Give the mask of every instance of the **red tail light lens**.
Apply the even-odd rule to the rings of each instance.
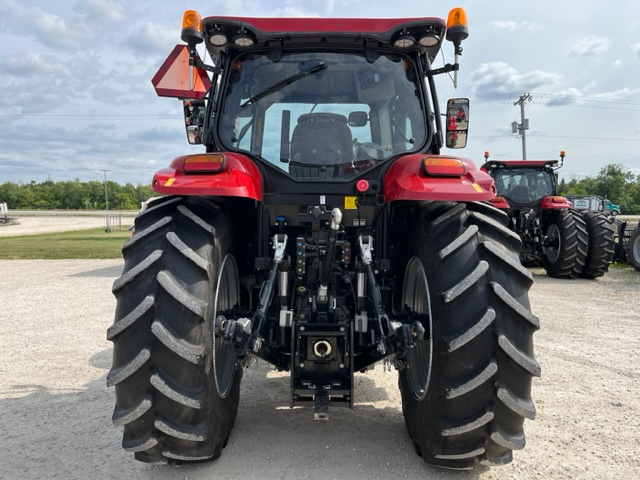
[[[226,164],[225,156],[221,154],[199,154],[197,155],[189,155],[184,158],[183,166],[183,170],[188,173],[219,173],[225,170]]]
[[[459,177],[465,174],[466,170],[465,165],[460,159],[449,157],[424,157],[422,163],[424,171],[427,175],[434,176],[452,176]]]

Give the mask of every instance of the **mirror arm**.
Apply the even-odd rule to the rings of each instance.
[[[425,74],[426,77],[431,77],[444,73],[448,73],[454,71],[458,71],[459,69],[459,64],[457,63],[455,64],[447,64],[442,67],[436,69],[428,70]]]
[[[211,72],[217,75],[221,73],[222,69],[218,67],[208,65],[203,62],[200,58],[195,48],[190,48],[189,65],[191,67],[195,67],[200,68],[206,71]]]

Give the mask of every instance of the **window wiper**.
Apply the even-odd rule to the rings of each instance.
[[[258,93],[243,103],[240,108],[242,108],[267,96],[301,79],[326,68],[327,66],[326,61],[318,61],[313,63],[310,67],[281,81],[273,85]]]

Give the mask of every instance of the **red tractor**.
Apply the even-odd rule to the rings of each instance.
[[[307,406],[320,421],[329,418],[331,408],[354,406],[354,376],[384,360],[398,369],[404,418],[416,451],[430,464],[459,469],[508,463],[525,442],[523,423],[536,415],[530,392],[532,377],[541,374],[533,352],[533,333],[540,327],[527,299],[533,276],[518,260],[521,241],[509,230],[507,215],[487,202],[496,195],[493,179],[469,160],[441,153],[449,135],[456,132],[455,147],[464,147],[468,125],[468,99],[449,99],[443,116],[456,117],[449,132],[443,127],[434,76],[457,71],[462,42],[468,35],[465,10],[457,8],[447,17],[381,19],[201,17],[195,11],[185,11],[182,39],[153,80],[158,94],[183,100],[188,142],[203,145],[203,152],[178,157],[153,176],[152,188],[164,196],[152,202],[135,220],[135,234],[123,245],[124,271],[112,286],[118,305],[107,338],[114,343],[113,364],[106,381],[115,388],[114,424],[124,428],[123,448],[145,462],[201,461],[218,458],[227,442],[236,417],[243,370],[255,356],[290,374],[290,406]],[[431,67],[445,39],[453,43],[456,62],[437,68]]]
[[[615,228],[611,219],[598,211],[574,211],[572,203],[565,198],[557,195],[557,170],[563,166],[565,152],[560,153],[561,160],[488,160],[488,152],[485,156],[486,161],[482,168],[490,174],[496,182],[497,196],[491,200],[494,206],[508,212],[510,228],[522,239],[521,262],[526,266],[543,266],[549,276],[560,278],[579,277],[594,279],[605,274],[613,258]]]

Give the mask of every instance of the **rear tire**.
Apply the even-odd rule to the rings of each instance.
[[[156,463],[211,460],[219,457],[226,443],[236,418],[242,372],[230,350],[219,349],[213,333],[215,312],[233,307],[239,300],[238,273],[232,256],[228,255],[231,241],[224,214],[219,206],[200,198],[167,197],[155,202],[135,219],[136,234],[126,241],[123,250],[125,265],[122,276],[114,282],[113,291],[117,300],[115,323],[108,329],[107,338],[114,342],[113,365],[107,377],[107,385],[115,386],[116,403],[113,415],[114,425],[124,427],[123,447],[141,461]]]
[[[592,279],[603,276],[608,270],[613,258],[614,250],[614,240],[615,228],[611,219],[605,215],[594,211],[584,212],[583,217],[586,223],[589,238],[588,249],[585,266],[581,274],[582,277]]]
[[[630,239],[629,244],[628,256],[629,262],[636,270],[640,271],[640,226],[638,226],[632,235]]]
[[[507,228],[507,215],[486,204],[451,204],[435,203],[421,208],[413,223],[419,229],[413,237],[412,256],[407,263],[402,298],[404,305],[416,313],[429,314],[430,326],[425,325],[425,338],[408,353],[408,369],[398,372],[405,422],[416,451],[427,463],[453,469],[472,469],[478,464],[499,465],[511,462],[513,449],[522,449],[525,444],[523,425],[525,418],[534,419],[535,409],[530,393],[532,377],[540,375],[540,368],[533,355],[533,334],[539,327],[539,321],[530,311],[528,291],[532,283],[532,275],[519,261],[520,238]]]
[[[567,278],[580,275],[584,266],[588,245],[588,236],[585,223],[579,213],[568,209],[559,209],[551,212],[543,228],[548,242],[542,259],[544,268],[549,276],[557,278]]]

